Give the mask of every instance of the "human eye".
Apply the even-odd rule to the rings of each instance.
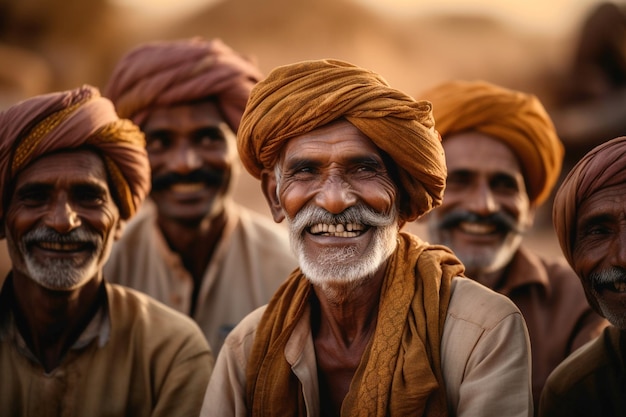
[[[206,147],[212,147],[219,146],[225,143],[226,140],[226,136],[222,130],[218,128],[206,128],[198,130],[195,134],[194,141],[201,146]]]
[[[42,185],[30,185],[19,189],[16,193],[16,201],[18,201],[22,204],[29,207],[33,207],[41,205],[47,202],[49,198],[50,194],[49,187]]]
[[[108,192],[102,187],[90,184],[82,184],[74,187],[73,194],[75,200],[80,203],[84,205],[100,205],[104,203],[107,199]]]
[[[453,188],[461,189],[467,186],[471,183],[472,177],[471,172],[464,170],[460,170],[458,171],[453,171],[448,174],[446,181],[446,185],[448,189]]]
[[[169,148],[172,141],[171,136],[167,132],[163,131],[154,131],[146,133],[146,150],[150,153],[156,153],[161,152]]]
[[[509,175],[505,174],[498,174],[500,175],[495,175],[491,181],[491,186],[493,190],[503,193],[515,193],[519,191],[519,187],[518,183],[515,178]]]

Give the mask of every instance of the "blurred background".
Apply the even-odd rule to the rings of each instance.
[[[37,94],[72,88],[86,83],[103,88],[117,59],[129,49],[145,41],[200,36],[207,38],[217,37],[238,51],[253,57],[266,74],[276,66],[307,59],[337,58],[374,70],[384,76],[392,86],[418,98],[423,89],[452,78],[486,80],[508,87],[536,94],[551,114],[567,150],[565,173],[578,158],[595,144],[626,132],[622,115],[626,110],[626,25],[621,5],[594,0],[323,0],[0,0],[0,110],[24,98]],[[560,253],[555,243],[549,213],[551,205],[548,201],[529,239],[538,250]],[[243,171],[238,185],[237,198],[253,209],[269,215],[257,184]],[[9,268],[3,240],[0,252],[0,277]],[[419,233],[419,225],[410,226]]]

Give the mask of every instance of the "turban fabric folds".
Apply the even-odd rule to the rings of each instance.
[[[73,90],[42,95],[21,102],[0,113],[0,194],[3,199],[3,204],[0,208],[0,222],[4,217],[4,211],[11,187],[17,175],[37,158],[56,151],[89,147],[100,153],[108,172],[112,186],[111,194],[116,198],[122,219],[128,219],[136,212],[150,188],[150,172],[144,137],[138,127],[128,120],[119,118],[111,101],[102,97],[96,88],[86,85]]]
[[[576,237],[576,229],[578,213],[578,209],[582,203],[596,192],[609,187],[626,183],[626,137],[619,137],[597,146],[585,155],[572,169],[561,184],[556,193],[553,206],[553,223],[563,254],[573,268],[573,254]]]
[[[541,103],[535,96],[497,86],[483,81],[452,81],[444,83],[424,92],[420,96],[432,103],[436,126],[444,141],[452,134],[470,131],[480,132],[503,142],[516,154],[522,169],[531,203],[536,206],[542,203],[550,194],[560,174],[564,153],[564,147],[557,134],[552,121]]]
[[[301,62],[276,68],[262,81],[253,88],[238,134],[238,150],[243,164],[252,175],[259,179],[263,170],[272,168],[277,161],[284,145],[291,138],[304,134],[338,119],[343,118],[352,124],[395,161],[398,169],[401,190],[400,213],[404,220],[412,221],[441,203],[442,194],[445,186],[446,171],[445,162],[439,136],[435,129],[430,103],[416,100],[392,87],[378,74],[339,60],[318,60]]]
[[[186,40],[152,42],[136,47],[124,56],[115,67],[109,82],[103,93],[113,101],[120,117],[127,118],[141,126],[152,108],[187,103],[215,97],[222,112],[232,130],[236,132],[251,89],[263,76],[252,61],[237,53],[218,39],[207,41],[200,38],[184,39]]]

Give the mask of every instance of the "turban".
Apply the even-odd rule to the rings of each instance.
[[[160,106],[172,106],[215,97],[220,108],[231,129],[236,132],[251,89],[263,77],[254,63],[234,51],[218,39],[207,41],[200,38],[193,38],[188,40],[154,42],[145,44],[133,49],[118,62],[104,91],[104,95],[113,101],[120,117],[128,118],[141,126],[145,121],[152,108]]]
[[[108,99],[101,97],[99,91],[94,87],[86,85],[73,90],[42,95],[22,101],[0,113],[0,194],[4,200],[0,210],[0,222],[4,221],[4,213],[15,177],[39,157],[58,151],[89,147],[98,152],[103,159],[108,172],[111,191],[120,209],[120,216],[124,219],[130,218],[137,210],[150,188],[150,171],[143,133],[130,120],[120,119],[116,113],[113,105]]]
[[[461,132],[472,131],[483,133],[503,142],[515,153],[521,166],[531,203],[536,206],[540,204],[548,197],[560,174],[564,153],[564,147],[558,137],[551,119],[538,99],[533,95],[507,89],[482,81],[453,81],[442,84],[422,93],[421,97],[432,102],[436,126],[444,141],[450,135]]]
[[[334,60],[318,60],[301,62],[276,68],[262,81],[253,88],[238,134],[238,150],[243,164],[252,175],[259,179],[263,169],[272,168],[279,158],[282,148],[289,139],[306,133],[340,118],[347,120],[394,160],[398,171],[400,194],[399,210],[403,220],[412,221],[441,203],[446,175],[445,159],[439,136],[435,129],[430,103],[416,100],[397,90],[390,88],[388,84],[380,75],[345,62]]]
[[[584,156],[572,169],[561,184],[555,195],[553,210],[553,223],[559,243],[565,257],[573,268],[573,254],[576,237],[576,226],[578,214],[578,209],[582,203],[596,192],[605,188],[626,183],[626,137],[619,137],[597,146]]]

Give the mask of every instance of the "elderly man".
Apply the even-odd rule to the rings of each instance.
[[[103,278],[102,269],[115,238],[119,236],[123,225],[136,211],[149,189],[149,167],[142,133],[130,121],[119,119],[112,104],[93,87],[85,86],[78,89],[35,97],[19,103],[0,114],[0,192],[2,196],[0,237],[6,237],[13,268],[5,281],[0,296],[0,416],[193,416],[198,414],[213,365],[213,356],[198,326],[189,318],[136,291],[107,283]]]
[[[437,129],[441,133],[448,172],[443,204],[426,216],[431,241],[449,246],[464,264],[467,276],[508,297],[518,306],[526,321],[531,341],[533,368],[533,393],[536,406],[547,375],[569,354],[600,333],[607,323],[588,306],[575,274],[562,259],[549,260],[522,246],[523,235],[531,228],[537,210],[550,194],[560,174],[563,148],[548,115],[536,97],[481,81],[454,81],[441,84],[424,93],[423,97],[432,102]]]
[[[300,264],[268,304],[247,316],[225,341],[204,400],[202,416],[288,415],[292,416],[385,415],[531,416],[529,344],[522,316],[510,300],[462,276],[463,267],[446,247],[427,245],[416,236],[398,231],[406,222],[414,220],[441,202],[446,172],[443,154],[428,101],[417,101],[390,86],[376,73],[337,60],[306,61],[277,68],[253,89],[238,136],[238,149],[247,170],[259,180],[276,222],[287,219],[292,247]]]
[[[553,222],[562,251],[579,278],[588,300],[594,310],[606,317],[612,325],[606,328],[600,337],[589,343],[570,356],[552,372],[546,383],[541,399],[539,414],[546,417],[563,416],[626,416],[626,398],[624,394],[626,375],[626,298],[625,294],[626,280],[626,137],[619,137],[598,146],[585,155],[574,167],[562,183],[555,197],[553,209]]]
[[[114,103],[120,116],[132,119],[145,132],[152,173],[152,191],[140,214],[128,225],[122,238],[115,246],[105,270],[108,279],[137,289],[192,317],[200,326],[214,351],[218,352],[226,335],[247,313],[268,302],[271,296],[297,264],[289,249],[287,232],[262,215],[253,213],[235,202],[232,191],[239,162],[234,138],[251,88],[262,76],[256,66],[220,41],[194,39],[150,43],[138,46],[120,60],[105,91]]]

